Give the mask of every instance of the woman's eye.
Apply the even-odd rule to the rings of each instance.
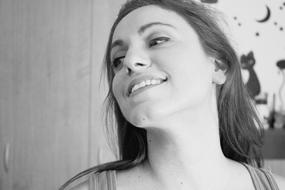
[[[149,45],[150,47],[158,45],[164,42],[169,41],[169,38],[167,37],[157,37],[159,38],[155,38],[151,40],[150,39]]]
[[[123,60],[125,56],[120,56],[122,57],[118,57],[114,59],[112,64],[113,68],[117,69],[118,68],[122,65]]]

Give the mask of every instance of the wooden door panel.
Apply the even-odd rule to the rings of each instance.
[[[5,181],[0,189],[11,190],[55,189],[65,180],[81,170],[88,167],[88,153],[89,143],[88,136],[90,128],[90,74],[89,70],[90,66],[91,10],[91,0],[65,0],[61,1],[53,0],[34,0],[20,1],[1,0],[0,12],[1,16],[0,25],[1,44],[0,61],[1,66],[0,75],[4,77],[6,82],[1,81],[1,90],[0,94],[1,104],[1,118],[5,118],[1,123],[1,136],[11,136],[1,141],[1,149],[3,148],[2,143],[11,143],[10,148],[11,152],[10,157],[9,174],[1,173],[1,181]],[[6,183],[7,175],[11,183]],[[1,152],[1,166],[3,152]]]

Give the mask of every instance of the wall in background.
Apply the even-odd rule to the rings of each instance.
[[[221,11],[224,18],[225,18],[226,24],[224,22],[225,29],[230,37],[230,38],[240,57],[247,54],[251,51],[253,52],[256,62],[253,69],[256,74],[260,84],[260,91],[259,96],[263,93],[268,93],[268,106],[272,106],[273,94],[276,94],[276,109],[280,111],[281,102],[278,94],[283,79],[282,74],[276,65],[277,62],[281,60],[285,60],[285,0],[249,0],[251,1],[243,0],[236,1],[234,0],[220,0],[207,5],[211,6]],[[249,70],[243,68],[243,77],[245,82],[248,82],[249,76]],[[283,89],[282,97],[285,99],[285,92]]]

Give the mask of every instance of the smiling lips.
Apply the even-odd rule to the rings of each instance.
[[[166,79],[148,79],[146,80],[142,80],[133,84],[129,86],[128,94],[129,96],[138,90],[144,88],[148,86],[153,86],[158,85],[166,81]]]

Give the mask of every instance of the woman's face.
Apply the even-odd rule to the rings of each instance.
[[[112,41],[111,58],[115,74],[112,85],[112,90],[122,112],[126,119],[135,126],[142,127],[153,124],[176,114],[190,110],[196,109],[208,100],[213,88],[212,77],[214,66],[211,58],[206,55],[193,28],[179,15],[173,11],[163,9],[154,5],[150,5],[134,10],[122,19],[115,29]]]

